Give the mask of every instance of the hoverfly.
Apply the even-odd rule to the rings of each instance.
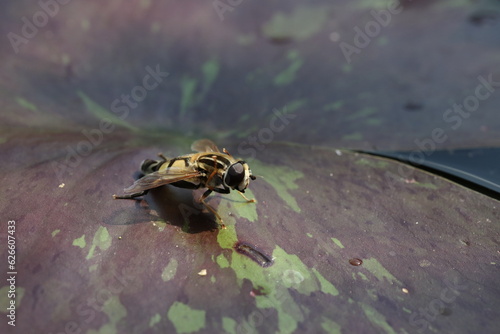
[[[213,192],[228,194],[232,189],[237,191],[247,202],[255,202],[255,200],[246,198],[243,194],[250,181],[256,179],[245,161],[236,159],[225,149],[221,152],[213,142],[207,139],[203,139],[194,142],[191,147],[192,150],[198,152],[169,159],[162,154],[158,154],[161,160],[145,159],[141,165],[141,171],[144,175],[133,183],[130,187],[124,189],[124,195],[119,196],[113,195],[113,199],[132,199],[146,194],[150,189],[169,184],[177,187],[189,189],[208,188],[198,200],[217,217],[221,227],[225,228],[222,219],[216,211],[204,201]]]

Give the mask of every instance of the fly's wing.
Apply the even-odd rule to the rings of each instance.
[[[131,195],[136,194],[149,189],[191,178],[198,177],[203,174],[193,168],[182,168],[172,167],[163,171],[158,171],[148,174],[137,180],[129,187],[124,189],[124,195]]]
[[[220,152],[220,151],[215,143],[208,139],[202,139],[196,141],[191,145],[191,149],[194,151],[201,152]]]

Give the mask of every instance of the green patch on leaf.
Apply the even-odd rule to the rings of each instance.
[[[274,79],[274,84],[278,86],[283,86],[292,83],[295,79],[297,71],[301,68],[303,64],[303,60],[299,56],[297,51],[290,51],[287,56],[287,57],[291,62],[289,66],[284,70],[277,75]]]
[[[282,333],[291,333],[296,330],[298,322],[304,320],[303,311],[295,302],[287,288],[299,287],[307,279],[307,283],[310,283],[310,275],[307,269],[304,265],[294,266],[298,258],[287,259],[282,256],[282,252],[278,246],[273,255],[280,255],[279,262],[268,269],[264,269],[248,258],[235,252],[232,257],[231,266],[234,270],[238,278],[238,282],[240,286],[246,278],[250,280],[255,288],[265,292],[265,296],[255,296],[257,308],[274,308],[278,314],[278,319],[279,327]],[[303,293],[311,289],[302,288]]]
[[[321,290],[319,282],[315,279],[310,270],[300,259],[297,255],[286,253],[283,249],[278,246],[277,245],[273,252],[273,258],[275,258],[275,264],[271,267],[273,272],[277,275],[276,279],[281,281],[282,285],[288,288],[292,288],[305,295],[309,295],[313,292]]]
[[[263,180],[272,186],[276,192],[286,204],[296,212],[300,212],[301,210],[297,203],[296,199],[290,194],[290,190],[298,189],[299,187],[296,183],[297,180],[304,177],[303,173],[284,166],[271,165],[265,164],[257,160],[251,162],[254,175],[260,175],[264,176]]]
[[[60,229],[58,229],[54,230],[51,234],[53,238],[54,237],[59,233],[60,233]]]
[[[86,247],[85,234],[78,238],[74,239],[72,244],[73,246],[77,246],[81,248],[85,248]]]
[[[202,67],[203,79],[204,77],[203,84],[203,91],[202,95],[204,96],[206,92],[208,92],[210,89],[213,83],[216,79],[218,75],[220,68],[220,64],[215,60],[209,60],[203,64]]]
[[[36,112],[38,111],[37,106],[32,103],[28,101],[27,100],[20,97],[16,97],[16,102],[22,107],[31,111]]]
[[[377,291],[376,289],[366,289],[366,296],[367,296],[374,302],[376,302],[378,300],[378,296]]]
[[[362,280],[368,281],[368,280],[367,276],[360,272],[356,273],[361,277]]]
[[[307,104],[307,99],[296,99],[298,100],[294,100],[286,104],[285,108],[283,108],[283,113],[290,113],[295,111],[299,109]]]
[[[157,313],[151,317],[149,323],[149,327],[153,327],[154,326],[161,321],[161,315]]]
[[[195,104],[195,98],[194,94],[197,84],[197,79],[187,76],[183,76],[180,82],[181,86],[181,96],[180,111],[180,115],[184,115],[187,110],[193,105]]]
[[[360,305],[362,309],[369,321],[377,327],[381,328],[382,329],[384,333],[391,334],[396,334],[396,333],[392,327],[388,324],[386,318],[374,308],[367,304],[361,303],[360,304]]]
[[[333,296],[337,296],[339,293],[335,286],[330,282],[323,276],[314,268],[313,267],[313,271],[320,283],[322,293],[329,294]]]
[[[344,248],[344,246],[339,239],[334,238],[332,237],[331,239],[338,247],[343,248]]]
[[[201,69],[201,79],[192,78],[188,75],[183,76],[180,81],[181,87],[180,115],[184,115],[189,109],[202,103],[203,103],[208,92],[209,92],[219,73],[220,65],[218,61],[214,59],[211,59],[202,64]]]
[[[229,268],[234,271],[237,279],[237,284],[241,287],[245,281],[250,281],[254,289],[261,291],[262,295],[255,296],[256,306],[268,315],[270,308],[277,313],[279,333],[292,333],[296,331],[300,322],[305,321],[306,314],[311,311],[305,306],[299,304],[293,296],[294,292],[309,296],[314,292],[320,292],[338,297],[339,293],[331,277],[325,277],[317,270],[308,268],[297,255],[287,253],[277,245],[272,254],[275,263],[268,267],[262,267],[250,258],[235,251],[234,246],[238,240],[235,228],[237,218],[228,212],[235,212],[234,207],[235,201],[222,201],[218,208],[219,214],[224,218],[227,229],[219,231],[217,239],[221,247],[232,251],[230,256],[220,254],[215,257],[215,262],[222,268]],[[297,189],[296,180],[304,176],[300,173],[285,167],[268,165],[259,161],[255,161],[251,164],[255,174],[264,176],[263,180],[270,183],[273,188],[282,196],[286,193],[284,202],[289,203],[293,201],[286,196],[293,198],[289,193],[291,188]],[[251,324],[243,321],[242,326],[251,328]],[[344,246],[339,242],[335,242],[336,238],[331,238],[339,247]],[[292,184],[287,184],[289,180],[293,180]],[[383,275],[390,277],[385,271]]]
[[[6,285],[0,288],[0,312],[4,313],[8,313],[7,309],[10,305],[11,300],[8,296],[10,289],[10,285]],[[15,300],[16,304],[15,305],[17,310],[21,306],[21,302],[25,294],[25,288],[20,287],[16,286],[16,296]]]
[[[172,258],[162,272],[161,277],[164,282],[166,282],[170,280],[175,276],[177,269],[178,265],[178,261],[174,258]]]
[[[126,317],[127,313],[126,309],[120,301],[117,295],[111,297],[105,301],[102,307],[102,311],[108,316],[108,322],[100,327],[99,330],[89,330],[86,334],[114,334],[119,333],[117,329],[117,325],[120,320]]]
[[[341,334],[341,326],[334,321],[330,319],[323,316],[322,319],[321,326],[326,333],[331,334]]]
[[[219,254],[216,259],[216,263],[222,268],[228,268],[229,266],[229,262],[225,256],[223,255],[225,254]]]
[[[206,315],[204,310],[197,310],[190,308],[188,305],[175,301],[169,309],[167,315],[168,319],[172,322],[176,330],[176,333],[192,333],[204,328],[206,323]]]
[[[304,321],[304,314],[310,311],[303,305],[299,305],[292,296],[290,292],[291,289],[308,296],[313,292],[323,291],[325,293],[336,295],[338,294],[337,289],[321,275],[307,267],[300,259],[297,255],[287,253],[277,245],[272,254],[275,261],[272,266],[264,268],[245,256],[236,252],[232,252],[230,266],[234,271],[237,277],[240,287],[246,279],[251,281],[254,288],[263,292],[263,295],[259,295],[255,297],[257,307],[264,309],[270,308],[275,309],[278,315],[278,321],[280,333],[293,333],[297,328],[299,322]]]
[[[271,19],[271,20],[263,25],[262,30],[263,34],[272,40],[289,39],[293,39],[301,41],[309,38],[321,31],[328,17],[328,12],[324,6],[310,6],[297,6],[292,12],[288,14],[281,12],[277,12]]]
[[[110,246],[112,241],[108,231],[106,227],[100,226],[97,230],[93,238],[91,246],[88,254],[86,258],[87,260],[91,259],[94,255],[95,249],[98,248],[103,251],[108,249]]]
[[[126,128],[132,131],[138,131],[139,129],[124,120],[100,105],[94,101],[92,99],[82,92],[78,91],[78,95],[82,100],[85,104],[86,108],[92,115],[100,120],[105,120],[110,123],[119,126]]]
[[[229,317],[223,317],[222,320],[222,326],[225,332],[231,334],[236,334],[236,328],[237,322],[233,319]]]
[[[323,106],[323,110],[326,111],[337,110],[341,108],[344,104],[344,103],[345,102],[340,100],[335,102],[327,104],[328,105]]]
[[[244,198],[235,192],[231,192],[228,196],[224,197],[232,202],[231,208],[232,207],[231,212],[238,217],[242,217],[252,222],[257,221],[258,217],[257,211],[257,207],[258,203],[250,203],[245,201]],[[248,187],[245,191],[245,196],[250,199],[256,199],[253,193]]]
[[[373,258],[368,258],[370,259],[363,260],[363,267],[367,270],[379,280],[382,281],[385,279],[392,283],[396,283],[401,284],[392,274],[379,263],[377,259]]]
[[[229,224],[231,225],[226,225],[226,229],[219,230],[217,237],[217,240],[221,248],[230,249],[234,248],[233,247],[236,243],[238,241],[235,229],[234,224]],[[229,210],[227,206],[219,205],[218,209],[218,213],[222,215],[226,216],[228,211]]]

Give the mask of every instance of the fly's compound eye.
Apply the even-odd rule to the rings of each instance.
[[[244,180],[245,174],[245,169],[242,163],[238,162],[230,166],[227,171],[225,177],[224,181],[226,185],[234,189],[236,187]]]

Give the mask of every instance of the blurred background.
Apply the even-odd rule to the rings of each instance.
[[[85,101],[90,100],[109,112],[113,101],[142,83],[147,66],[169,73],[168,77],[132,109],[124,121],[137,127],[162,132],[173,131],[194,136],[212,135],[228,141],[244,137],[267,125],[274,109],[285,109],[299,118],[285,130],[276,135],[276,139],[335,147],[378,149],[413,149],[416,140],[429,137],[435,127],[442,127],[449,139],[440,146],[446,148],[469,147],[499,144],[494,132],[500,124],[494,110],[500,99],[500,94],[492,94],[459,126],[443,119],[443,114],[456,103],[462,104],[480,82],[477,77],[498,76],[498,5],[496,1],[403,1],[399,3],[390,1],[337,3],[314,1],[306,3],[275,1],[262,5],[241,0],[232,4],[222,1],[195,1],[188,4],[165,1],[130,1],[126,6],[120,1],[111,1],[104,4],[91,1],[54,5],[53,15],[37,15],[41,5],[21,1],[3,4],[2,29],[5,35],[2,47],[4,94],[20,96],[40,109],[38,113],[28,108],[4,116],[4,125],[45,126],[47,113],[67,126],[92,127],[99,121],[86,107]],[[5,112],[18,108],[19,102],[3,99]]]

